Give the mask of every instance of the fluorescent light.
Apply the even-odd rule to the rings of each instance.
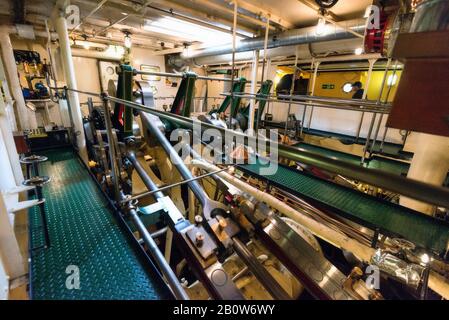
[[[326,22],[324,18],[319,18],[318,23],[316,27],[316,34],[319,36],[324,35],[324,34],[326,31]]]
[[[344,93],[348,93],[347,94],[351,92],[353,88],[352,83],[348,82],[346,83],[345,83],[342,89]]]
[[[144,30],[176,37],[188,41],[195,41],[210,45],[224,44],[232,42],[232,35],[227,33],[181,20],[170,17],[164,17],[154,21],[146,20],[143,27]],[[237,40],[241,40],[241,37],[237,37]]]
[[[398,78],[398,77],[395,73],[393,76],[393,74],[389,76],[387,81],[387,85],[390,87],[395,86],[397,82]]]
[[[421,262],[426,265],[430,262],[430,258],[428,254],[426,254],[426,253],[422,255],[421,258]]]
[[[132,45],[132,41],[130,36],[127,33],[124,38],[124,46],[129,49],[130,49]]]
[[[360,47],[360,48],[355,49],[355,55],[361,55],[363,52],[364,51],[363,48]]]

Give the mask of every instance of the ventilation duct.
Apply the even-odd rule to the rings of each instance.
[[[364,34],[366,22],[364,19],[358,19],[354,20],[339,22],[340,27],[330,24],[326,24],[326,31],[317,36],[316,27],[310,27],[292,30],[287,31],[270,36],[268,40],[268,48],[274,48],[329,41],[355,38],[355,35],[348,31],[349,30],[356,32],[362,35]],[[187,59],[191,58],[195,59],[201,57],[223,55],[232,53],[232,44],[228,44],[222,46],[212,47],[198,50],[194,50],[186,54],[181,55],[182,59]],[[260,50],[264,48],[264,37],[259,37],[255,38],[242,40],[236,44],[236,52],[243,52],[256,50]]]
[[[271,59],[279,57],[286,57],[295,56],[298,52],[298,60],[310,60],[315,56],[322,57],[335,54],[340,54],[353,53],[355,49],[363,47],[363,39],[355,38],[351,39],[332,41],[320,42],[309,45],[307,44],[299,45],[298,47],[294,46],[290,46],[267,49],[267,58]],[[213,65],[229,63],[232,59],[232,54],[222,54],[224,55],[206,56],[192,59],[195,65]],[[235,55],[235,62],[251,61],[253,57],[253,52],[250,51],[246,52],[240,52]],[[263,49],[259,55],[264,56]]]

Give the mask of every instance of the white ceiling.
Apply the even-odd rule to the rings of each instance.
[[[135,35],[144,37],[166,43],[172,42],[172,45],[182,45],[184,40],[176,37],[154,33],[142,30],[144,19],[158,19],[169,16],[172,11],[176,17],[183,17],[188,20],[192,18],[201,20],[206,24],[212,24],[229,31],[232,25],[233,15],[231,0],[156,0],[152,1],[142,0],[108,0],[103,8],[87,19],[78,30],[78,34],[92,35],[122,17],[125,12],[134,14],[108,31],[122,31],[128,29]],[[303,2],[312,3],[312,7],[316,7],[314,0],[238,0],[244,9],[240,9],[240,13],[238,21],[238,32],[249,34],[263,34],[265,23],[264,14],[268,12],[285,22],[274,25],[275,31],[280,29],[300,27],[315,25],[317,20],[317,10],[307,6]],[[50,16],[56,0],[27,0],[26,5],[26,22],[34,24],[42,28],[44,20]],[[340,20],[362,17],[366,7],[371,4],[373,0],[341,0],[330,10]],[[0,22],[7,23],[12,23],[13,11],[12,3],[19,0],[0,0]],[[83,19],[101,0],[72,0],[71,3],[79,6]],[[146,10],[140,10],[143,3],[150,3]]]
[[[317,18],[317,12],[298,0],[245,0],[245,1],[282,17],[297,26],[307,26],[316,22]],[[334,7],[330,9],[334,14],[342,18],[343,20],[357,17],[362,18],[366,8],[372,4],[373,0],[340,0]]]

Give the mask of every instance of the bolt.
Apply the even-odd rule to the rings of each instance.
[[[196,215],[194,219],[195,220],[195,224],[199,225],[200,224],[203,222],[203,217],[199,215]]]
[[[201,246],[203,243],[205,237],[204,237],[203,233],[199,232],[197,232],[195,236],[196,244],[197,246]]]
[[[227,221],[225,219],[221,218],[219,220],[219,225],[220,229],[223,229],[227,227]]]

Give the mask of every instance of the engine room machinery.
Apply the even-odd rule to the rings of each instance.
[[[116,89],[102,95],[103,106],[89,106],[89,116],[85,118],[84,125],[90,159],[89,167],[141,246],[155,264],[176,299],[277,299],[282,300],[311,299],[338,300],[437,299],[446,294],[442,287],[448,274],[449,231],[446,225],[438,229],[438,240],[434,242],[424,241],[416,233],[420,226],[416,225],[410,230],[397,230],[381,221],[372,221],[356,208],[352,216],[342,207],[338,209],[302,189],[297,190],[290,184],[308,179],[308,186],[319,183],[330,192],[340,192],[340,196],[361,197],[367,208],[390,210],[396,219],[410,219],[436,229],[436,221],[409,210],[410,218],[395,204],[308,173],[281,163],[277,175],[271,178],[261,173],[266,159],[271,154],[247,150],[248,157],[257,160],[252,163],[235,161],[232,157],[238,146],[235,142],[226,146],[223,152],[206,152],[215,139],[200,139],[200,145],[191,146],[194,124],[203,124],[204,128],[215,129],[222,133],[239,132],[230,130],[245,127],[246,108],[241,109],[229,99],[217,110],[191,119],[192,88],[196,79],[217,80],[189,72],[180,75],[182,82],[170,112],[159,111],[154,106],[153,96],[144,83],[135,82],[134,75],[143,73],[123,64],[117,71],[119,78]],[[268,93],[272,83],[266,82],[259,93]],[[234,91],[238,92],[245,79],[234,82]],[[226,118],[225,111],[231,104],[231,113]],[[173,133],[178,138],[188,136],[186,140],[173,139]],[[217,157],[224,161],[215,165]]]

